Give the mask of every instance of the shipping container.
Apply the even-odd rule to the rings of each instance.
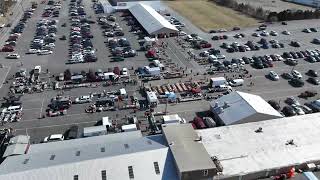
[[[199,129],[205,129],[206,127],[206,126],[202,118],[198,117],[195,117],[193,121],[193,124],[194,122],[198,130]]]

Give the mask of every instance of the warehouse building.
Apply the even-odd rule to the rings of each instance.
[[[13,180],[92,180],[105,180],[109,179],[116,180],[129,180],[133,179],[144,180],[164,180],[162,179],[178,180],[178,178],[174,164],[173,158],[170,152],[165,140],[162,135],[146,137],[142,137],[140,130],[130,132],[92,137],[77,139],[66,141],[55,142],[31,145],[27,154],[12,156],[7,157],[0,166],[0,179]]]
[[[223,168],[223,175],[215,177],[217,179],[257,179],[287,172],[294,167],[295,169],[314,170],[315,167],[320,164],[320,141],[318,140],[320,135],[320,113],[276,119],[264,121],[214,128],[197,131],[198,135],[202,137],[202,142],[208,153],[212,156],[216,156],[220,162]]]
[[[170,36],[177,33],[178,29],[173,25],[169,22],[161,15],[150,6],[145,4],[139,3],[137,3],[137,4],[129,8],[129,10],[131,13],[145,30],[149,35],[162,36]]]
[[[318,8],[320,8],[320,0],[288,0],[286,1],[291,2],[304,5],[313,7]]]
[[[235,91],[231,93],[223,96],[214,101],[210,102],[210,108],[214,115],[220,125],[229,125],[246,123],[265,120],[279,118],[284,117],[270,105],[262,98],[260,96],[242,92]]]

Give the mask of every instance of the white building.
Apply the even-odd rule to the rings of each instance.
[[[178,29],[168,21],[154,9],[150,6],[145,4],[139,3],[137,3],[137,4],[129,8],[129,10],[131,13],[137,20],[147,32],[151,35],[156,35],[165,34],[169,36],[172,33],[177,33]]]
[[[298,168],[306,167],[308,163],[318,165],[320,161],[320,143],[319,139],[320,133],[320,113],[313,114],[276,119],[264,121],[213,128],[210,129],[198,130],[198,135],[202,137],[202,142],[210,156],[215,156],[219,159],[223,169],[222,176],[216,176],[216,179],[259,179],[259,177],[265,177],[286,172],[293,167]]]
[[[178,180],[173,158],[166,143],[164,138],[160,135],[147,137],[142,137],[140,130],[130,132],[99,136],[41,144],[35,144],[31,146],[27,154],[7,157],[0,166],[0,179],[11,180],[103,180],[130,180],[134,179],[141,180]]]
[[[264,100],[260,96],[246,93],[237,91],[235,91],[227,95],[225,95],[214,101],[210,102],[210,106],[211,110],[215,115],[216,119],[220,121],[218,122],[223,125],[229,125],[245,123],[265,120],[278,118],[282,118],[283,116]]]

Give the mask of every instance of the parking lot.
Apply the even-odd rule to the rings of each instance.
[[[185,82],[186,86],[190,81],[204,82],[205,87],[211,77],[224,76],[231,79],[238,78],[245,68],[248,72],[242,85],[233,89],[260,95],[267,100],[281,101],[280,106],[284,106],[283,100],[290,96],[297,96],[302,92],[308,90],[318,91],[318,86],[305,82],[308,77],[305,73],[310,69],[319,70],[320,62],[310,63],[302,58],[297,59],[298,63],[295,67],[290,66],[281,61],[272,61],[273,67],[258,69],[249,64],[245,64],[240,71],[229,72],[225,71],[216,71],[212,74],[207,73],[213,65],[199,62],[190,57],[190,50],[198,59],[201,52],[210,49],[208,48],[197,50],[189,47],[190,43],[185,41],[185,36],[174,37],[159,39],[159,44],[168,44],[163,48],[159,48],[164,55],[161,61],[169,72],[179,71],[183,76],[178,78],[155,80],[146,82],[139,79],[135,72],[138,67],[148,66],[150,62],[145,55],[146,51],[140,51],[139,36],[132,32],[127,20],[119,13],[114,14],[115,20],[125,35],[117,38],[125,38],[130,44],[132,49],[136,51],[136,56],[126,58],[122,61],[112,62],[113,56],[110,47],[106,42],[108,38],[104,34],[101,24],[90,24],[90,32],[93,36],[92,41],[94,54],[97,58],[97,62],[76,63],[70,64],[68,62],[72,56],[73,51],[70,45],[71,22],[69,10],[69,0],[61,2],[61,8],[59,12],[59,17],[48,18],[58,20],[56,25],[57,29],[55,36],[55,46],[52,50],[52,54],[47,55],[27,54],[30,48],[30,42],[34,41],[34,36],[36,32],[37,24],[41,19],[46,5],[38,1],[38,7],[27,22],[24,31],[17,41],[15,52],[21,55],[20,59],[5,59],[7,53],[1,52],[0,60],[3,66],[0,72],[2,78],[9,82],[2,85],[1,96],[5,98],[14,79],[13,77],[20,68],[24,68],[29,72],[37,66],[41,66],[43,72],[39,74],[40,81],[50,85],[42,92],[24,93],[20,100],[23,107],[23,113],[20,122],[6,123],[3,127],[12,127],[16,130],[16,134],[30,134],[32,143],[39,143],[46,136],[52,134],[63,133],[74,124],[78,125],[80,129],[96,124],[102,117],[107,116],[116,121],[119,125],[125,123],[127,117],[135,115],[142,124],[146,122],[145,110],[122,109],[129,100],[129,96],[137,96],[139,100],[146,100],[140,93],[140,84],[151,87]],[[250,40],[257,43],[262,37],[253,37],[252,33],[256,32],[257,27],[244,29],[236,31],[212,34],[203,33],[174,12],[170,13],[186,25],[182,30],[188,34],[198,34],[204,40],[211,44],[213,48],[220,50],[227,60],[234,58],[261,56],[275,54],[281,55],[285,52],[317,49],[318,45],[311,43],[314,38],[319,38],[320,32],[302,33],[303,28],[316,28],[320,30],[320,26],[315,25],[318,20],[292,21],[285,25],[278,23],[268,25],[266,31],[277,31],[278,36],[270,36],[263,37],[268,41],[273,39],[283,44],[285,48],[268,48],[255,51],[237,52],[230,53],[220,47],[224,43],[230,44],[236,42],[243,44]],[[54,117],[48,117],[46,111],[52,99],[58,95],[71,97],[72,100],[80,96],[92,94],[101,94],[108,92],[117,91],[122,88],[126,88],[128,98],[115,105],[120,110],[112,111],[105,111],[93,113],[85,113],[90,103],[80,104],[72,104],[65,115]],[[108,84],[99,82],[90,84],[86,87],[80,87],[62,90],[53,90],[52,82],[57,81],[57,77],[68,69],[73,73],[82,74],[81,70],[88,74],[89,70],[97,72],[100,68],[102,72],[113,71],[114,67],[127,68],[133,83],[124,83],[127,78],[121,78],[120,83]],[[196,112],[209,110],[208,101],[203,99],[198,101],[184,102],[170,104],[167,108],[168,113],[177,113],[188,121],[192,120]],[[280,75],[285,72],[289,73],[294,69],[301,73],[304,86],[296,88],[290,85],[287,80],[281,77],[277,82],[266,78],[271,70]],[[93,1],[82,1],[83,8],[87,18],[98,23],[98,17],[104,16],[101,14],[95,14],[93,8]],[[212,36],[221,36],[226,34],[229,38],[225,40],[212,40]],[[161,103],[155,110],[160,112],[166,110],[165,103]],[[300,42],[300,47],[294,47],[288,44],[292,41]],[[236,38],[232,36],[240,33],[245,34],[244,38]],[[280,34],[285,30],[289,31],[291,35]],[[298,100],[302,103],[307,102],[304,98]],[[59,40],[61,36],[66,36],[66,40]],[[317,96],[307,100],[316,99]],[[169,8],[165,7],[169,12]],[[207,92],[204,88],[203,92]]]

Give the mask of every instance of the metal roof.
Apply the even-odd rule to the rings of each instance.
[[[222,109],[217,111],[213,110],[215,112],[216,112],[225,125],[229,125],[233,124],[242,123],[241,120],[242,120],[256,114],[260,114],[263,115],[258,117],[260,118],[255,121],[264,120],[278,118],[282,117],[282,115],[268,104],[264,99],[257,95],[236,91],[235,91],[227,95],[225,95],[214,101],[210,102],[212,110],[217,105]]]
[[[91,145],[108,143],[112,143],[120,141],[124,141],[126,140],[128,141],[138,139],[142,137],[141,131],[131,131],[133,132],[119,133],[111,134],[99,136],[96,136],[88,138],[82,138],[65,141],[61,141],[53,142],[42,144],[32,144],[29,149],[28,154],[35,153],[51,151],[57,151],[62,149],[73,148],[80,148],[85,145]]]
[[[170,33],[178,32],[177,28],[174,26],[169,22],[161,15],[150,6],[145,4],[139,3],[129,8],[129,10],[137,20],[144,28],[149,34],[153,34]]]
[[[202,144],[197,141],[201,139],[194,130],[191,124],[176,124],[178,125],[172,124],[174,125],[162,125],[163,133],[171,150],[177,166],[177,168],[180,172],[193,171],[207,169],[215,169],[216,167],[206,150]]]
[[[0,167],[0,179],[13,180],[40,180],[44,179],[49,180],[70,180],[74,175],[78,175],[80,179],[101,180],[101,171],[105,170],[107,175],[107,179],[120,180],[129,180],[128,167],[132,165],[135,179],[148,180],[153,179],[157,180],[168,179],[178,180],[172,160],[172,158],[162,136],[144,137],[132,140],[125,139],[115,142],[107,142],[102,143],[98,141],[89,145],[82,144],[82,147],[71,148],[65,145],[63,149],[55,150],[50,150],[23,155],[9,157],[4,161]],[[156,174],[154,167],[154,162],[158,162],[160,170],[160,174]],[[93,141],[97,138],[85,138]],[[51,143],[43,144],[45,146]],[[72,142],[72,139],[67,142]]]
[[[12,137],[9,141],[10,144],[28,144],[29,142],[30,137],[29,136],[21,135],[17,135],[19,136]]]
[[[220,127],[202,130],[197,130],[198,135],[202,137],[202,143],[211,156],[217,156],[223,167],[223,176],[235,176],[276,169],[283,167],[289,167],[296,164],[311,163],[315,161],[319,162],[320,158],[320,142],[318,138],[320,135],[320,113],[314,113],[314,114],[291,117],[257,122]],[[258,133],[254,132],[260,127],[262,128],[262,132]],[[289,144],[290,140],[294,143]]]
[[[27,151],[29,144],[12,144],[7,146],[5,151],[3,155],[3,157],[6,157],[14,155],[19,155],[23,154]]]

